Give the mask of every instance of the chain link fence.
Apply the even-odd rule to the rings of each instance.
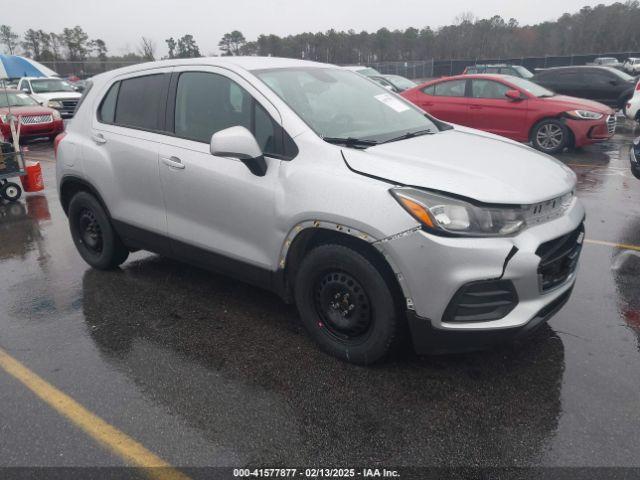
[[[482,59],[442,60],[429,59],[416,61],[376,62],[367,65],[384,74],[396,74],[412,79],[423,79],[461,74],[466,67],[477,64],[508,64],[521,65],[533,72],[537,69],[562,66],[585,65],[591,63],[598,57],[615,57],[621,62],[630,57],[640,57],[640,52],[617,52],[608,53],[562,56],[550,56]],[[62,60],[55,62],[40,62],[64,77],[75,76],[86,78],[110,70],[140,63],[136,61],[66,61]]]
[[[508,64],[521,65],[533,72],[537,69],[565,66],[575,66],[586,65],[593,62],[598,57],[613,57],[622,62],[631,57],[640,57],[640,52],[616,52],[614,53],[607,53],[561,56],[524,57],[508,58],[449,60],[437,60],[431,59],[420,61],[394,62],[375,62],[368,65],[383,74],[396,74],[412,79],[434,78],[461,74],[466,67],[478,64]]]

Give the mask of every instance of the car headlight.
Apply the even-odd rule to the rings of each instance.
[[[585,110],[574,110],[572,111],[567,111],[566,114],[571,117],[576,119],[595,120],[601,119],[604,115],[601,113]]]
[[[524,206],[487,207],[477,206],[460,199],[407,187],[391,188],[391,193],[398,202],[417,220],[427,229],[434,233],[470,236],[507,236],[515,234],[525,228],[528,209]]]
[[[54,109],[52,115],[54,120],[60,120],[62,118],[60,113],[59,112],[59,111]]]
[[[63,104],[59,101],[54,100],[50,100],[47,102],[47,106],[50,108],[55,108],[53,109],[62,108]]]

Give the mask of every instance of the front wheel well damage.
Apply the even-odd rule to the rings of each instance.
[[[334,231],[324,228],[307,228],[298,233],[291,243],[286,255],[284,267],[284,275],[286,286],[287,297],[293,298],[295,285],[295,279],[300,266],[306,255],[319,245],[334,244],[350,248],[364,256],[368,260],[379,270],[387,282],[398,305],[406,306],[406,299],[398,280],[395,272],[383,254],[369,242],[360,238],[341,232]]]

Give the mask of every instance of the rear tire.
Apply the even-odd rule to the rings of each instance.
[[[381,361],[398,345],[401,336],[400,321],[400,310],[397,306],[390,285],[374,263],[357,251],[341,245],[327,244],[314,248],[303,260],[297,273],[295,285],[295,301],[304,326],[316,343],[327,353],[352,363],[366,365]]]
[[[544,119],[535,125],[531,134],[531,141],[534,148],[544,153],[551,154],[560,153],[568,146],[570,139],[570,134],[569,130],[564,123],[556,119]]]
[[[78,251],[82,257],[88,264],[97,269],[106,270],[115,268],[127,259],[129,252],[115,231],[103,207],[94,196],[86,192],[78,192],[71,200],[69,206],[69,223],[72,237]]]

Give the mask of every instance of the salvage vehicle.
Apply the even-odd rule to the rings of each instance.
[[[168,60],[127,67],[95,76],[66,133],[56,140],[58,196],[69,221],[71,235],[81,257],[96,269],[112,269],[123,263],[131,251],[142,249],[182,260],[270,289],[297,306],[303,325],[322,349],[341,359],[362,365],[379,361],[400,346],[407,329],[418,353],[477,349],[529,333],[557,312],[568,299],[575,281],[583,234],[584,208],[575,195],[576,176],[566,165],[523,145],[487,133],[442,122],[362,76],[339,67],[292,59],[249,57],[216,57]]]
[[[628,101],[625,106],[624,110],[625,116],[629,119],[633,121],[640,122],[640,79],[636,84],[633,95]]]
[[[615,68],[592,66],[575,66],[573,67],[555,67],[537,71],[531,80],[536,83],[557,93],[596,101],[617,109],[622,109],[632,95],[635,84],[635,79],[629,75]]]
[[[27,94],[19,90],[7,90],[0,91],[0,136],[9,141],[12,137],[9,120],[10,113],[13,114],[16,119],[21,124],[20,131],[20,139],[26,139],[40,137],[45,137],[52,141],[60,133],[64,130],[64,125],[60,114],[57,110],[42,106]]]
[[[533,77],[533,73],[523,66],[519,65],[495,64],[487,64],[485,65],[475,65],[464,68],[463,74],[498,74],[509,75],[522,78],[529,79]]]
[[[462,75],[428,82],[402,93],[404,97],[439,119],[482,130],[521,142],[530,142],[536,149],[549,154],[560,152],[568,147],[578,147],[609,139],[615,134],[616,118],[613,110],[605,105],[582,99],[558,95],[525,79],[501,75]]]
[[[592,63],[591,64],[591,65],[600,66],[605,66],[614,68],[618,68],[622,67],[622,65],[618,59],[614,57],[596,57]]]
[[[72,118],[77,104],[82,95],[68,82],[59,78],[39,77],[25,77],[20,79],[18,89],[30,95],[43,106],[56,109],[63,118]]]

